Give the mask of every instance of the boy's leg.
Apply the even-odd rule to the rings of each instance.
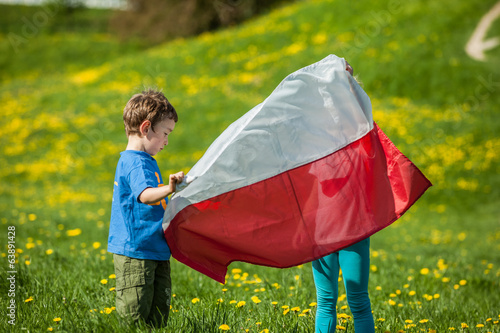
[[[136,322],[142,319],[146,320],[150,313],[153,296],[154,288],[154,261],[136,259],[120,255],[113,254],[116,278],[116,310],[120,315],[131,319]]]
[[[157,261],[157,263],[154,280],[154,292],[151,310],[147,321],[157,327],[161,327],[166,326],[170,310],[171,296],[171,286],[170,265],[170,261]]]
[[[353,315],[355,332],[361,332],[366,333],[375,332],[374,327],[374,323],[368,291],[368,287],[370,260],[369,255],[369,237],[343,250],[339,251],[339,261],[343,276],[349,306]]]
[[[315,284],[317,293],[317,309],[315,323],[315,333],[332,333],[336,331],[337,316],[336,315],[336,306],[338,294],[338,278],[339,272],[338,253],[334,253],[312,262],[313,274]]]

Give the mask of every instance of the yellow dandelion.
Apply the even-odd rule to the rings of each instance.
[[[48,327],[47,330],[49,331],[53,331],[53,328],[52,327]]]
[[[242,270],[238,268],[235,268],[231,270],[231,273],[234,274],[238,274],[242,273]]]
[[[462,280],[460,280],[459,283],[461,286],[465,286],[467,283],[468,282],[464,279]]]
[[[427,268],[423,268],[420,270],[420,274],[425,275],[429,274],[430,270]]]
[[[453,327],[449,327],[448,330],[452,331],[457,330]]]
[[[441,281],[445,283],[450,282],[451,279],[447,277],[443,277],[442,279],[443,280]]]
[[[116,279],[116,275],[115,274],[111,274],[111,276],[110,274],[108,278],[112,279]]]
[[[227,324],[223,324],[219,326],[219,329],[225,331],[231,330],[230,329],[230,328]]]
[[[274,306],[275,306],[279,303],[275,301],[274,301],[270,303]]]
[[[269,333],[269,329],[265,329],[259,332],[260,333]]]
[[[409,324],[413,323],[413,320],[408,319],[404,321],[406,322],[405,323]]]
[[[468,328],[469,326],[465,323],[461,323],[461,328]]]
[[[52,249],[48,249],[45,251],[46,255],[50,255],[53,254],[54,251]]]
[[[232,300],[231,299],[230,304],[234,304],[238,302],[236,300]]]
[[[317,305],[317,302],[313,302],[309,304],[309,306],[313,307]]]
[[[291,309],[287,308],[283,311],[283,315],[286,315],[290,310]]]
[[[296,312],[300,312],[300,307],[295,307],[291,308],[291,311]]]
[[[396,302],[391,299],[388,301],[389,305],[393,306],[396,305]]]
[[[101,245],[101,243],[99,242],[94,242],[92,246],[93,246],[94,249],[98,249]]]
[[[256,304],[257,304],[261,302],[261,300],[256,296],[254,296],[250,299]]]
[[[239,301],[236,306],[238,308],[242,307],[246,305],[246,302],[244,301]]]
[[[25,265],[29,266],[31,263],[31,261],[30,260],[26,260],[25,263]]]
[[[418,322],[420,323],[426,323],[430,320],[426,319],[423,319]]]
[[[315,35],[312,40],[314,44],[320,45],[318,44],[323,44],[327,41],[328,37],[325,33],[319,33]]]
[[[345,327],[338,325],[335,327],[339,330],[346,330],[346,327]]]
[[[112,291],[116,291],[114,290],[117,288],[113,287],[108,290]]]
[[[303,43],[297,42],[299,43],[295,43],[289,46],[284,49],[285,54],[289,55],[293,55],[298,53],[302,51],[306,48],[306,45]]]
[[[24,301],[26,303],[33,301],[34,299],[31,295],[29,298]]]
[[[67,230],[66,232],[67,236],[72,237],[80,235],[82,232],[80,228],[76,228],[76,229]]]
[[[481,328],[484,327],[484,324],[477,324],[476,326],[477,328]]]
[[[194,298],[190,301],[194,304],[195,304],[201,301],[200,300],[199,298]]]
[[[58,323],[59,322],[62,320],[60,317],[56,317],[58,318],[54,318],[53,321]]]
[[[412,290],[412,292],[411,290],[408,294],[409,296],[413,296],[417,293],[416,292]]]
[[[108,280],[107,279],[103,279],[99,282],[104,285],[108,283]]]

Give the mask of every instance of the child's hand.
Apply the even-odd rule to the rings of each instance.
[[[181,183],[184,178],[184,172],[180,171],[180,172],[174,174],[170,174],[169,177],[169,183],[168,185],[171,191],[171,192],[175,192],[176,188],[176,184]]]

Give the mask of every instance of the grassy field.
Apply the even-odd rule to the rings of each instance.
[[[1,332],[132,332],[130,325],[120,321],[114,309],[114,281],[112,257],[106,250],[114,172],[119,153],[127,144],[120,115],[130,95],[147,87],[161,87],[178,111],[180,119],[166,151],[156,156],[163,174],[188,169],[200,158],[208,146],[229,124],[264,99],[285,76],[332,53],[348,59],[372,100],[375,120],[394,142],[435,184],[401,220],[371,238],[370,298],[378,332],[500,332],[500,118],[500,48],[489,50],[485,63],[472,60],[464,53],[464,46],[482,16],[496,3],[492,0],[476,3],[469,1],[342,1],[314,0],[294,3],[237,27],[188,39],[180,39],[147,49],[139,43],[122,43],[98,29],[68,32],[49,29],[51,17],[42,25],[40,10],[0,14],[19,19],[3,20],[0,36],[0,215],[0,246],[2,255],[0,293],[3,317],[0,323]],[[173,300],[167,332],[274,332],[314,332],[315,293],[310,264],[283,270],[238,263],[231,264],[226,285],[222,285],[172,260]],[[353,323],[342,286],[338,306],[338,331],[353,332]],[[500,22],[496,20],[486,37],[499,36]],[[37,32],[29,34],[26,22],[40,22]],[[9,323],[10,303],[15,302],[14,326]],[[15,262],[9,263],[9,251],[15,251]]]

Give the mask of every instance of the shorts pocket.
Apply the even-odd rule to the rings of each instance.
[[[143,272],[134,272],[120,277],[117,276],[116,283],[116,290],[118,291],[129,288],[134,287],[142,286],[145,285],[145,277]]]

